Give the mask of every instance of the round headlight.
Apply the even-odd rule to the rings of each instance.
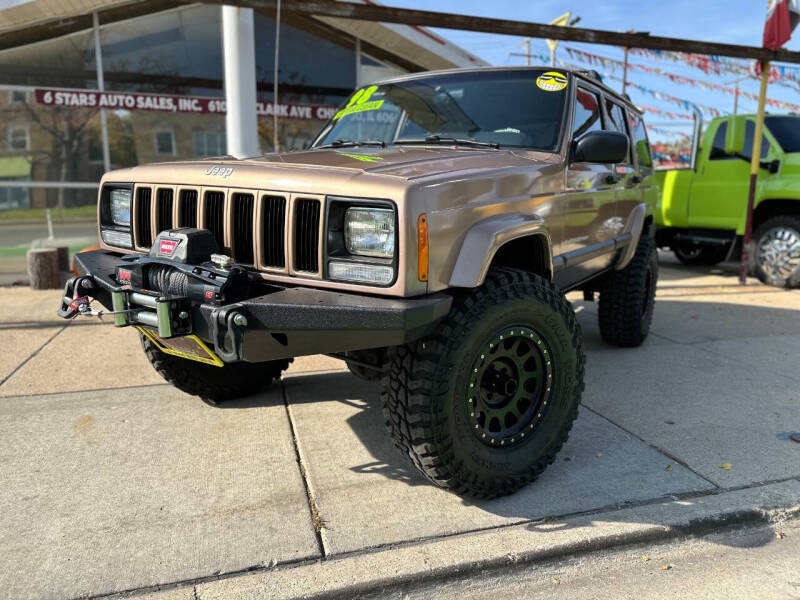
[[[390,258],[394,256],[395,242],[395,218],[394,211],[390,209],[361,207],[352,207],[346,210],[344,222],[344,237],[346,249],[350,254],[383,258]]]
[[[128,189],[113,189],[110,194],[111,215],[113,223],[120,226],[129,227],[131,223],[131,207],[132,191]]]

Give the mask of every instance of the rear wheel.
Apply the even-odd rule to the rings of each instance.
[[[603,281],[598,305],[600,333],[605,341],[618,346],[633,347],[641,345],[648,335],[653,313],[658,275],[658,258],[654,239],[646,235],[640,238],[633,259],[624,269],[610,273]]]
[[[570,304],[548,280],[513,269],[491,269],[483,286],[456,298],[450,313],[431,335],[410,345],[392,349],[390,373],[383,379],[384,412],[388,428],[396,445],[429,480],[456,493],[484,498],[512,493],[538,477],[553,460],[566,440],[576,416],[583,387],[584,357],[581,346],[581,333]]]
[[[233,363],[218,367],[170,355],[161,351],[148,339],[140,334],[141,341],[144,352],[152,366],[168,383],[189,394],[199,396],[204,402],[213,405],[254,394],[264,389],[280,377],[282,372],[287,368],[293,359],[287,359],[258,363]]]
[[[778,287],[800,287],[800,218],[793,216],[780,216],[769,219],[759,226],[753,235],[752,241],[748,248],[748,256],[750,264],[750,269],[763,283]]]

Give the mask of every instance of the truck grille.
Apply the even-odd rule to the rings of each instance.
[[[179,199],[179,227],[197,227],[197,206],[198,194],[197,190],[182,190]]]
[[[224,192],[214,191],[209,191],[205,195],[204,227],[212,232],[220,249],[225,248],[224,239],[225,196]]]
[[[254,214],[254,198],[253,194],[236,193],[232,194],[233,208],[232,237],[232,253],[235,260],[240,263],[252,265],[254,261],[253,236]]]
[[[149,249],[152,243],[151,216],[151,204],[152,192],[151,188],[139,188],[136,200],[135,218],[136,234],[136,246]]]
[[[156,227],[156,231],[159,232],[173,228],[173,190],[169,189],[159,188],[157,192]]]
[[[262,199],[262,207],[261,232],[263,243],[263,254],[261,258],[263,266],[281,269],[285,268],[285,233],[286,199],[279,196],[269,196],[265,195]]]
[[[291,275],[320,276],[320,265],[322,202],[319,198],[298,197],[292,198],[290,194],[230,188],[209,190],[182,186],[160,187],[156,184],[135,185],[134,211],[136,248],[142,252],[150,249],[154,233],[175,227],[202,227],[211,231],[221,251],[231,255],[237,263]],[[293,258],[289,261],[290,250]]]
[[[294,246],[294,270],[314,272],[318,271],[318,265],[320,206],[320,201],[313,199],[300,198],[295,203],[294,225],[295,229]]]

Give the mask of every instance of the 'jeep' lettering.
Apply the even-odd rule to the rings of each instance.
[[[167,239],[161,239],[159,246],[159,254],[167,256],[171,256],[178,244],[178,241]]]
[[[219,176],[225,178],[229,177],[233,173],[233,168],[227,167],[214,166],[209,168],[205,170],[204,174],[210,176]]]

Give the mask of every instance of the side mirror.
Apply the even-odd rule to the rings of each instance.
[[[747,119],[743,116],[736,116],[729,119],[725,140],[725,154],[732,156],[741,156],[744,152],[745,135]]]
[[[598,130],[589,132],[573,143],[572,156],[573,162],[601,163],[621,163],[627,161],[629,149],[629,141],[627,136],[619,132],[613,131]]]

